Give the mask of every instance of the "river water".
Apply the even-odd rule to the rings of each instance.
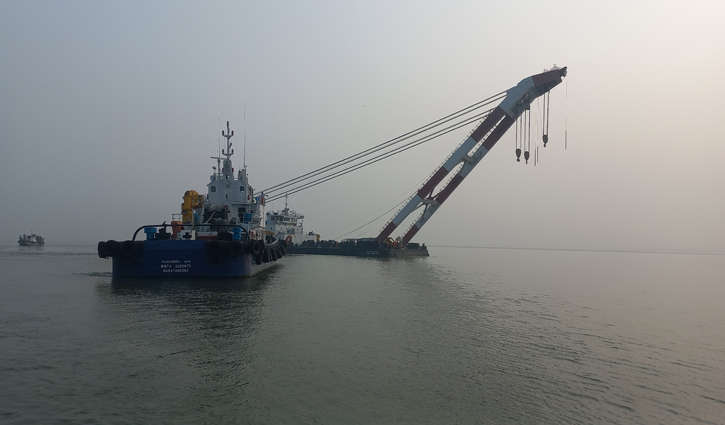
[[[364,259],[340,257],[286,256],[274,270],[248,280],[180,280],[116,282],[111,278],[111,262],[97,258],[94,246],[21,247],[0,245],[0,424],[68,423],[253,424],[724,424],[725,416],[725,255],[707,255],[492,249],[431,247],[431,257],[414,259]]]

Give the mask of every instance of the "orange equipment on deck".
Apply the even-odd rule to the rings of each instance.
[[[204,196],[193,190],[190,190],[185,192],[183,199],[184,202],[181,205],[182,217],[183,223],[193,223],[193,210],[203,207],[204,203]]]

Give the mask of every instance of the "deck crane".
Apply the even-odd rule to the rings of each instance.
[[[483,121],[453,152],[448,158],[397,213],[376,238],[377,242],[382,244],[405,219],[416,210],[422,207],[423,211],[418,218],[410,227],[402,238],[403,247],[407,244],[460,184],[463,180],[525,111],[529,110],[531,102],[540,96],[547,94],[551,89],[561,83],[562,79],[567,73],[567,67],[560,68],[555,65],[553,69],[526,78],[510,89],[506,91],[506,96],[501,102]],[[437,186],[455,169],[459,170],[453,174],[441,190],[433,194]],[[544,142],[548,140],[548,135],[544,134]],[[517,148],[517,161],[521,152]],[[528,161],[528,150],[525,156]]]

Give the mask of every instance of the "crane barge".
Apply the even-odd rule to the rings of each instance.
[[[412,239],[500,139],[521,118],[526,119],[531,103],[536,99],[544,95],[545,106],[551,89],[560,84],[567,73],[567,67],[554,67],[554,68],[526,78],[505,92],[506,96],[432,174],[392,218],[375,238],[349,239],[341,242],[325,241],[290,248],[289,253],[360,256],[367,257],[407,257],[428,256],[428,251],[424,244],[411,243]],[[395,239],[390,236],[413,212],[423,209],[404,235]],[[518,126],[516,156],[520,162],[522,150],[518,143]],[[526,148],[523,153],[525,161],[529,161],[530,151]],[[545,126],[543,137],[544,147],[548,141]],[[521,125],[522,134],[525,126]]]

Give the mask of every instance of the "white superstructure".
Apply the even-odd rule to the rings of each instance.
[[[207,195],[203,197],[192,190],[185,194],[182,206],[183,226],[185,230],[180,232],[175,232],[175,236],[181,238],[201,238],[214,235],[228,224],[230,233],[235,227],[241,226],[245,231],[242,239],[265,239],[267,233],[266,228],[265,201],[263,192],[255,196],[253,187],[249,184],[246,167],[235,172],[231,159],[234,152],[230,139],[235,133],[229,130],[229,121],[226,132],[222,131],[222,135],[226,138],[226,148],[221,151],[222,156],[212,157],[217,160],[217,166],[213,167],[214,171],[207,186]],[[194,234],[188,229],[195,229]]]
[[[287,197],[285,197],[285,206],[284,210],[267,212],[266,217],[267,230],[276,238],[280,240],[284,240],[289,244],[300,244],[305,241],[317,241],[320,237],[313,232],[304,233],[303,224],[304,215],[289,208],[287,202]]]

